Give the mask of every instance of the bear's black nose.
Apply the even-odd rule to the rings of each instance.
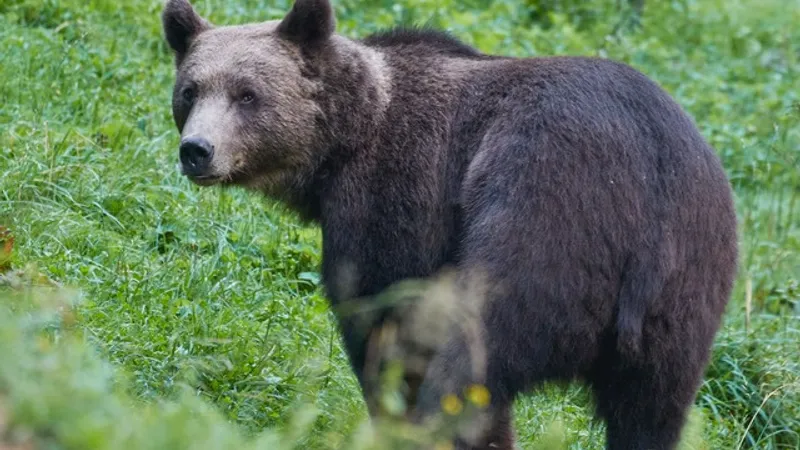
[[[201,137],[189,137],[181,141],[180,148],[180,160],[183,167],[183,170],[186,175],[203,175],[208,169],[213,153],[213,147],[209,141]]]

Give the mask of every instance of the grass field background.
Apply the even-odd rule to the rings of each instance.
[[[0,8],[0,249],[12,250],[0,259],[0,449],[87,449],[338,448],[356,448],[371,441],[363,426],[365,410],[319,285],[320,234],[271,201],[237,190],[197,189],[176,170],[178,137],[169,110],[174,65],[160,33],[160,0],[2,0]],[[741,263],[737,285],[686,435],[684,449],[800,449],[800,52],[800,2],[793,0],[649,0],[637,28],[624,1],[566,1],[347,0],[335,2],[340,32],[353,38],[398,23],[428,23],[446,29],[484,51],[519,56],[562,54],[598,55],[625,61],[659,82],[690,112],[721,157],[735,190],[740,226]],[[550,386],[517,402],[516,423],[522,448],[602,449],[604,429],[591,421],[591,399],[583,387]],[[218,24],[281,18],[291,1],[197,0],[196,9]]]

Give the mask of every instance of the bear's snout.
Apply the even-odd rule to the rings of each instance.
[[[206,138],[194,136],[188,137],[182,140],[180,146],[179,155],[183,174],[192,177],[202,177],[207,176],[214,149],[211,143]]]

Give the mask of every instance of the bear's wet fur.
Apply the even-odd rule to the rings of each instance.
[[[237,27],[215,27],[199,17],[186,0],[169,0],[163,14],[166,37],[175,54],[177,74],[173,110],[184,141],[196,139],[181,152],[185,172],[198,184],[243,185],[284,201],[304,218],[321,225],[323,241],[322,275],[332,307],[368,300],[401,280],[430,277],[450,266],[465,282],[474,273],[482,273],[486,295],[479,309],[480,341],[485,351],[484,371],[477,377],[472,369],[470,343],[456,332],[433,354],[413,395],[413,417],[418,421],[439,409],[441,397],[477,383],[485,385],[491,393],[488,420],[473,439],[458,438],[458,448],[513,448],[511,405],[515,398],[547,380],[582,380],[594,390],[597,415],[607,423],[607,449],[673,450],[704,373],[712,343],[732,289],[737,263],[736,218],[729,184],[719,159],[690,118],[661,87],[627,65],[599,58],[577,57],[514,58],[484,54],[445,33],[427,29],[395,29],[355,41],[335,34],[332,8],[328,0],[298,0],[283,20]],[[349,359],[363,387],[369,338],[392,313],[388,311],[361,327],[358,315],[337,314]],[[198,156],[193,152],[199,143],[208,147]]]

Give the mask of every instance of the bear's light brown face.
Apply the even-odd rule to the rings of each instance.
[[[304,63],[301,44],[293,40],[288,16],[282,21],[227,27],[214,27],[198,16],[186,0],[170,0],[165,7],[163,18],[167,39],[175,52],[177,69],[172,108],[175,122],[181,134],[179,157],[181,172],[199,185],[234,184],[272,191],[277,190],[299,175],[312,170],[320,158],[322,112],[313,98],[320,88],[318,84],[303,73]]]
[[[223,28],[207,31],[198,36],[180,66],[173,96],[173,114],[181,134],[180,161],[182,172],[197,184],[229,183],[244,184],[268,182],[269,178],[282,177],[281,171],[303,170],[310,163],[317,138],[315,131],[316,119],[321,113],[312,98],[317,88],[313,82],[303,77],[298,62],[303,62],[289,43],[283,43],[274,35],[275,23],[256,26]]]

